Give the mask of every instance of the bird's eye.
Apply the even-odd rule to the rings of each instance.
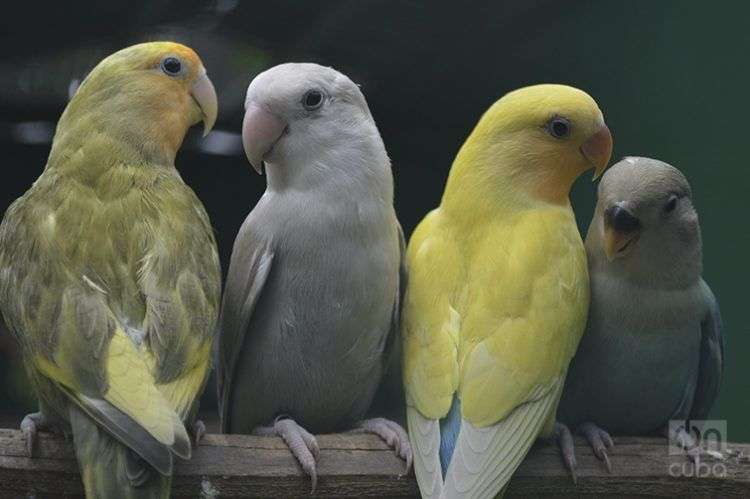
[[[568,137],[570,135],[572,127],[570,121],[565,118],[559,117],[555,117],[550,120],[547,125],[547,130],[549,134],[556,138],[560,139]]]
[[[322,105],[323,101],[323,94],[318,90],[309,90],[304,94],[302,101],[303,106],[308,110],[312,110],[316,109]]]
[[[161,66],[162,70],[169,76],[177,76],[181,73],[182,69],[182,63],[178,58],[174,57],[167,57],[162,61]]]
[[[667,213],[673,212],[676,207],[678,199],[677,195],[672,195],[664,207],[664,211]]]

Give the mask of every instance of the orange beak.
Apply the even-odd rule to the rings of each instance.
[[[609,129],[604,123],[601,128],[584,142],[580,149],[582,153],[595,169],[594,180],[600,177],[606,168],[611,157],[613,146],[613,140]]]

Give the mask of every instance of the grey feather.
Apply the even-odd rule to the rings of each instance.
[[[691,419],[706,419],[718,395],[723,373],[724,355],[724,340],[722,332],[722,320],[717,300],[705,281],[701,280],[701,284],[707,304],[707,312],[701,324],[701,341],[699,371],[695,393],[690,415]]]
[[[258,426],[272,423],[276,417],[285,414],[313,433],[349,429],[367,413],[394,350],[397,329],[401,254],[398,223],[393,206],[393,179],[385,148],[361,92],[348,78],[329,68],[308,64],[288,64],[273,68],[255,79],[248,90],[248,102],[267,110],[286,123],[285,132],[264,156],[269,187],[247,218],[235,241],[222,310],[219,352],[220,390],[223,428],[230,433],[248,433]],[[302,108],[302,98],[310,87],[330,97],[313,112]]]
[[[61,387],[71,398],[81,410],[95,421],[110,435],[128,447],[156,469],[160,473],[164,475],[171,475],[173,462],[170,448],[159,442],[141,426],[127,415],[105,400],[96,398],[91,398],[71,392],[63,387]]]
[[[112,435],[103,429],[91,415],[80,410],[78,406],[71,404],[68,411],[68,418],[71,425],[75,447],[84,484],[87,489],[96,491],[96,497],[115,497],[125,499],[162,499],[170,495],[171,477],[156,473],[137,455],[130,449],[124,449],[113,440]]]
[[[229,391],[235,368],[254,309],[272,267],[273,255],[269,245],[255,239],[251,228],[245,223],[241,228],[234,246],[226,284],[220,319],[220,329],[223,333],[219,345],[217,377],[218,381],[218,397],[222,431],[227,431],[229,424],[227,411]]]
[[[387,337],[383,355],[384,361],[384,372],[383,379],[376,393],[369,413],[378,416],[386,416],[404,426],[406,425],[406,408],[402,374],[402,343],[400,334],[400,320],[401,306],[406,289],[408,276],[405,257],[406,243],[402,227],[398,223],[400,263],[398,281],[398,292],[394,305],[390,332]]]
[[[591,281],[591,304],[587,328],[569,370],[558,413],[559,420],[575,427],[587,421],[615,434],[644,434],[663,431],[670,419],[706,418],[719,390],[723,361],[723,342],[718,304],[701,276],[701,240],[698,219],[690,199],[691,191],[684,176],[675,168],[655,160],[630,157],[613,166],[604,176],[600,185],[598,205],[586,239]],[[638,236],[625,254],[610,261],[605,257],[603,243],[606,233],[603,217],[608,208],[616,204],[625,208],[641,221]],[[677,204],[664,209],[677,192]]]

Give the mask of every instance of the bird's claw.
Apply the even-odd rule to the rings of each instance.
[[[686,455],[693,465],[698,464],[703,453],[702,448],[689,433],[684,430],[684,428],[681,428],[674,433],[670,428],[665,432],[668,438],[673,439],[682,450],[685,451]]]
[[[577,464],[575,456],[575,451],[573,437],[571,432],[565,424],[556,421],[554,428],[553,437],[561,452],[563,461],[566,468],[570,474],[574,484],[577,484],[577,477],[576,470]]]
[[[197,448],[199,444],[206,432],[206,427],[204,422],[200,419],[196,419],[192,424],[190,430],[191,435],[193,438],[193,445]]]
[[[578,432],[582,434],[586,438],[594,453],[599,460],[603,461],[608,472],[612,474],[612,466],[607,451],[615,446],[612,439],[608,432],[600,428],[593,423],[589,422],[583,424],[578,428]]]
[[[258,428],[252,432],[255,434],[262,435],[275,435],[281,437],[303,470],[311,478],[311,495],[315,492],[317,485],[317,462],[320,456],[320,450],[316,438],[292,419],[280,417],[276,419],[272,427]]]
[[[413,459],[413,455],[409,439],[405,430],[397,423],[385,418],[373,418],[362,421],[359,426],[362,430],[377,435],[387,443],[394,450],[395,454],[406,462],[405,475],[411,470]]]
[[[26,450],[28,457],[34,457],[34,452],[37,445],[38,435],[38,431],[52,429],[52,423],[48,417],[42,412],[38,412],[28,414],[24,417],[20,425],[20,428],[26,440]]]

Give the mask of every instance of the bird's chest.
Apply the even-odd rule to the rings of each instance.
[[[268,235],[275,243],[274,267],[264,294],[274,298],[268,301],[266,336],[268,343],[279,342],[288,346],[283,349],[292,357],[298,350],[287,345],[305,345],[304,352],[314,351],[316,356],[335,365],[345,366],[346,362],[379,362],[376,353],[390,327],[390,321],[398,285],[399,251],[397,235],[391,211],[363,202],[334,206],[308,205],[284,212],[270,230],[277,231]]]
[[[592,305],[589,325],[580,347],[579,356],[583,361],[578,373],[591,378],[592,396],[597,399],[603,414],[601,424],[608,424],[616,432],[618,427],[634,431],[652,431],[674,416],[679,407],[689,402],[697,374],[701,334],[695,299],[690,292],[665,295],[658,293],[643,292],[624,294],[598,293]]]

